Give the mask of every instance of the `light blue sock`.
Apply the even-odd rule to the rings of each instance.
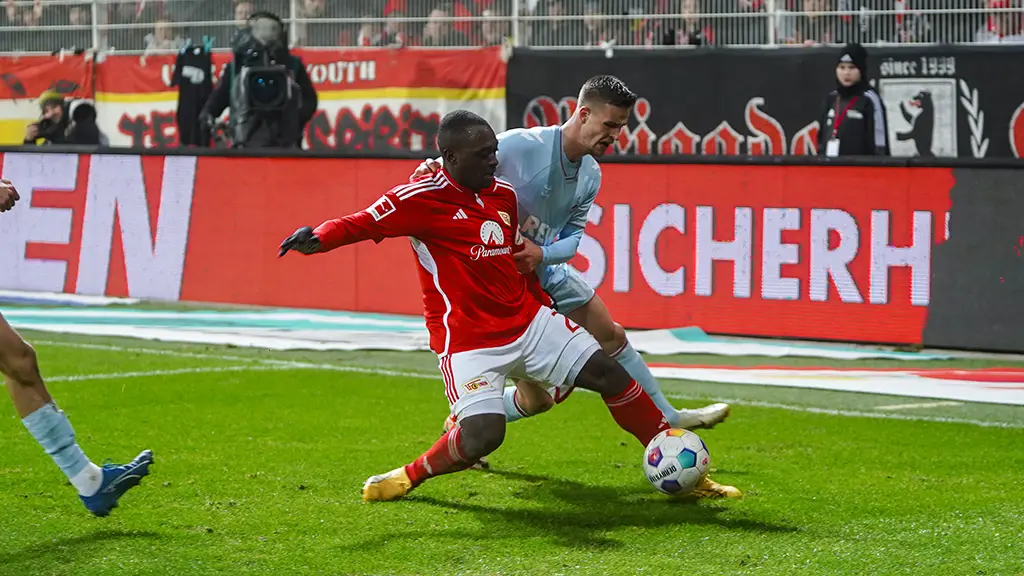
[[[675,426],[678,422],[679,417],[677,411],[669,402],[660,389],[659,385],[641,356],[628,341],[618,354],[614,357],[651,398],[655,404],[663,413],[670,425]]]
[[[24,424],[30,433],[51,457],[64,474],[70,479],[75,478],[89,467],[91,463],[75,441],[75,435],[67,416],[53,404],[49,403],[30,414],[22,420]]]
[[[515,395],[517,388],[514,386],[509,386],[504,389],[503,400],[506,418],[506,422],[513,422],[526,417],[529,416],[520,409],[515,399]]]

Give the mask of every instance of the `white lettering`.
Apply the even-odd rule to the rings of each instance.
[[[796,208],[764,208],[762,248],[762,280],[761,295],[763,299],[788,300],[797,300],[800,296],[799,278],[784,278],[781,273],[782,264],[799,264],[799,249],[797,244],[786,244],[781,241],[782,230],[797,230],[800,226],[800,210]]]
[[[889,269],[893,267],[911,267],[911,304],[917,306],[927,306],[930,298],[930,267],[932,214],[927,211],[914,211],[913,216],[913,244],[907,247],[897,247],[889,245],[890,231],[890,216],[887,211],[873,210],[871,218],[872,233],[871,242],[871,257],[869,301],[873,304],[888,304]]]
[[[739,298],[749,298],[751,293],[752,223],[752,210],[747,207],[735,207],[734,212],[734,239],[730,241],[714,241],[714,208],[706,206],[697,206],[696,294],[703,296],[711,296],[713,292],[713,261],[733,261],[733,296]]]
[[[603,281],[607,265],[605,252],[599,242],[585,233],[582,236],[577,253],[588,260],[588,269],[581,274],[589,286],[596,289]],[[588,224],[595,226],[599,224],[602,218],[603,211],[596,203],[591,205],[588,214]]]
[[[511,254],[511,247],[507,246],[499,248],[488,249],[481,245],[475,245],[469,250],[473,261],[476,261],[482,258],[490,257],[500,255],[507,255]]]
[[[810,254],[810,300],[823,302],[828,300],[828,279],[831,278],[837,289],[841,301],[851,303],[862,303],[863,299],[847,266],[857,254],[859,243],[859,232],[854,218],[846,211],[835,209],[811,209]],[[829,234],[830,230],[836,230],[840,236],[839,245],[833,250],[829,250]]]
[[[353,84],[359,81],[374,81],[376,77],[374,61],[339,61],[323,64],[307,64],[307,73],[314,84]]]
[[[675,296],[684,292],[685,270],[682,266],[671,272],[664,270],[658,262],[656,244],[661,232],[669,228],[673,228],[681,234],[685,232],[685,209],[679,205],[666,203],[655,207],[647,217],[641,227],[638,238],[637,249],[641,272],[647,282],[656,293],[662,296]]]
[[[196,168],[196,157],[165,157],[155,241],[150,225],[141,158],[127,155],[93,155],[91,159],[76,292],[84,294],[104,294],[110,265],[114,215],[119,218],[129,296],[176,300],[180,295]]]
[[[26,244],[33,243],[67,244],[71,240],[72,210],[63,208],[44,208],[32,206],[33,193],[40,190],[70,192],[76,189],[78,154],[49,154],[5,153],[3,167],[3,178],[11,180],[18,190],[21,198],[14,210],[3,215],[0,221],[0,287],[7,289],[58,292],[64,292],[67,263],[63,261],[26,259]]]
[[[614,236],[613,241],[613,290],[617,292],[626,293],[630,291],[631,281],[631,246],[632,242],[631,225],[631,209],[629,204],[616,204],[613,209]]]

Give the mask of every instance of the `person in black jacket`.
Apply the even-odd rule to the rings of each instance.
[[[866,65],[867,53],[861,44],[851,43],[844,47],[836,66],[836,89],[828,94],[819,124],[818,154],[831,157],[854,155],[890,156],[885,106],[878,94],[869,84]]]
[[[109,142],[107,138],[97,126],[96,108],[90,100],[67,98],[54,91],[46,91],[39,97],[41,115],[38,121],[27,126],[24,141],[24,145],[51,144],[62,144],[108,146]]]
[[[317,93],[300,57],[292,54],[287,50],[286,33],[283,21],[271,12],[256,12],[249,17],[247,31],[240,35],[232,46],[234,56],[199,113],[200,124],[214,129],[216,119],[227,109],[231,109],[229,123],[233,147],[262,148],[270,147],[301,148],[304,129],[317,110],[318,104]],[[289,107],[281,111],[256,111],[238,110],[237,91],[232,89],[244,69],[251,66],[262,69],[268,66],[283,66],[298,90],[298,99],[297,122],[291,122],[293,109]],[[245,138],[240,140],[239,134],[243,134]]]

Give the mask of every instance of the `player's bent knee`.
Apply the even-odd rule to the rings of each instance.
[[[30,381],[32,376],[38,372],[36,353],[32,346],[18,337],[14,342],[5,342],[0,351],[0,371],[6,376],[18,382]]]
[[[469,461],[476,461],[496,450],[503,443],[505,432],[505,414],[479,414],[462,418],[458,424],[462,429],[460,440],[460,447],[465,458]]]
[[[527,415],[534,416],[543,413],[551,409],[554,405],[554,401],[549,394],[545,392],[541,394],[520,395],[518,401],[520,406]]]
[[[613,356],[620,352],[625,345],[627,340],[625,329],[619,323],[614,323],[612,328],[608,333],[608,337],[603,340],[599,340],[602,348],[607,355]]]
[[[599,351],[594,353],[586,363],[577,378],[574,386],[598,392],[604,396],[617,395],[626,389],[631,380],[624,368],[603,352]]]
[[[530,407],[526,409],[530,414],[534,415],[549,411],[554,406],[555,402],[551,396],[545,392],[543,395],[539,395],[531,400]]]
[[[549,410],[554,406],[555,402],[547,391],[539,384],[535,382],[527,380],[520,380],[516,382],[516,400],[520,407],[525,412],[531,416],[540,414]]]

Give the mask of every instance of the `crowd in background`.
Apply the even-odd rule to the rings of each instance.
[[[177,49],[189,38],[214,37],[217,47],[227,47],[243,19],[254,10],[269,10],[291,20],[293,44],[301,46],[480,46],[506,43],[516,29],[520,45],[561,47],[614,45],[618,46],[721,45],[883,43],[1024,43],[1024,12],[1020,0],[293,0],[278,0],[97,0],[97,5],[40,0],[8,0],[0,15],[0,50],[48,52],[62,48],[90,48],[96,39],[103,47],[135,51]],[[518,27],[512,27],[513,1],[518,1]],[[94,37],[93,22],[101,26]]]

